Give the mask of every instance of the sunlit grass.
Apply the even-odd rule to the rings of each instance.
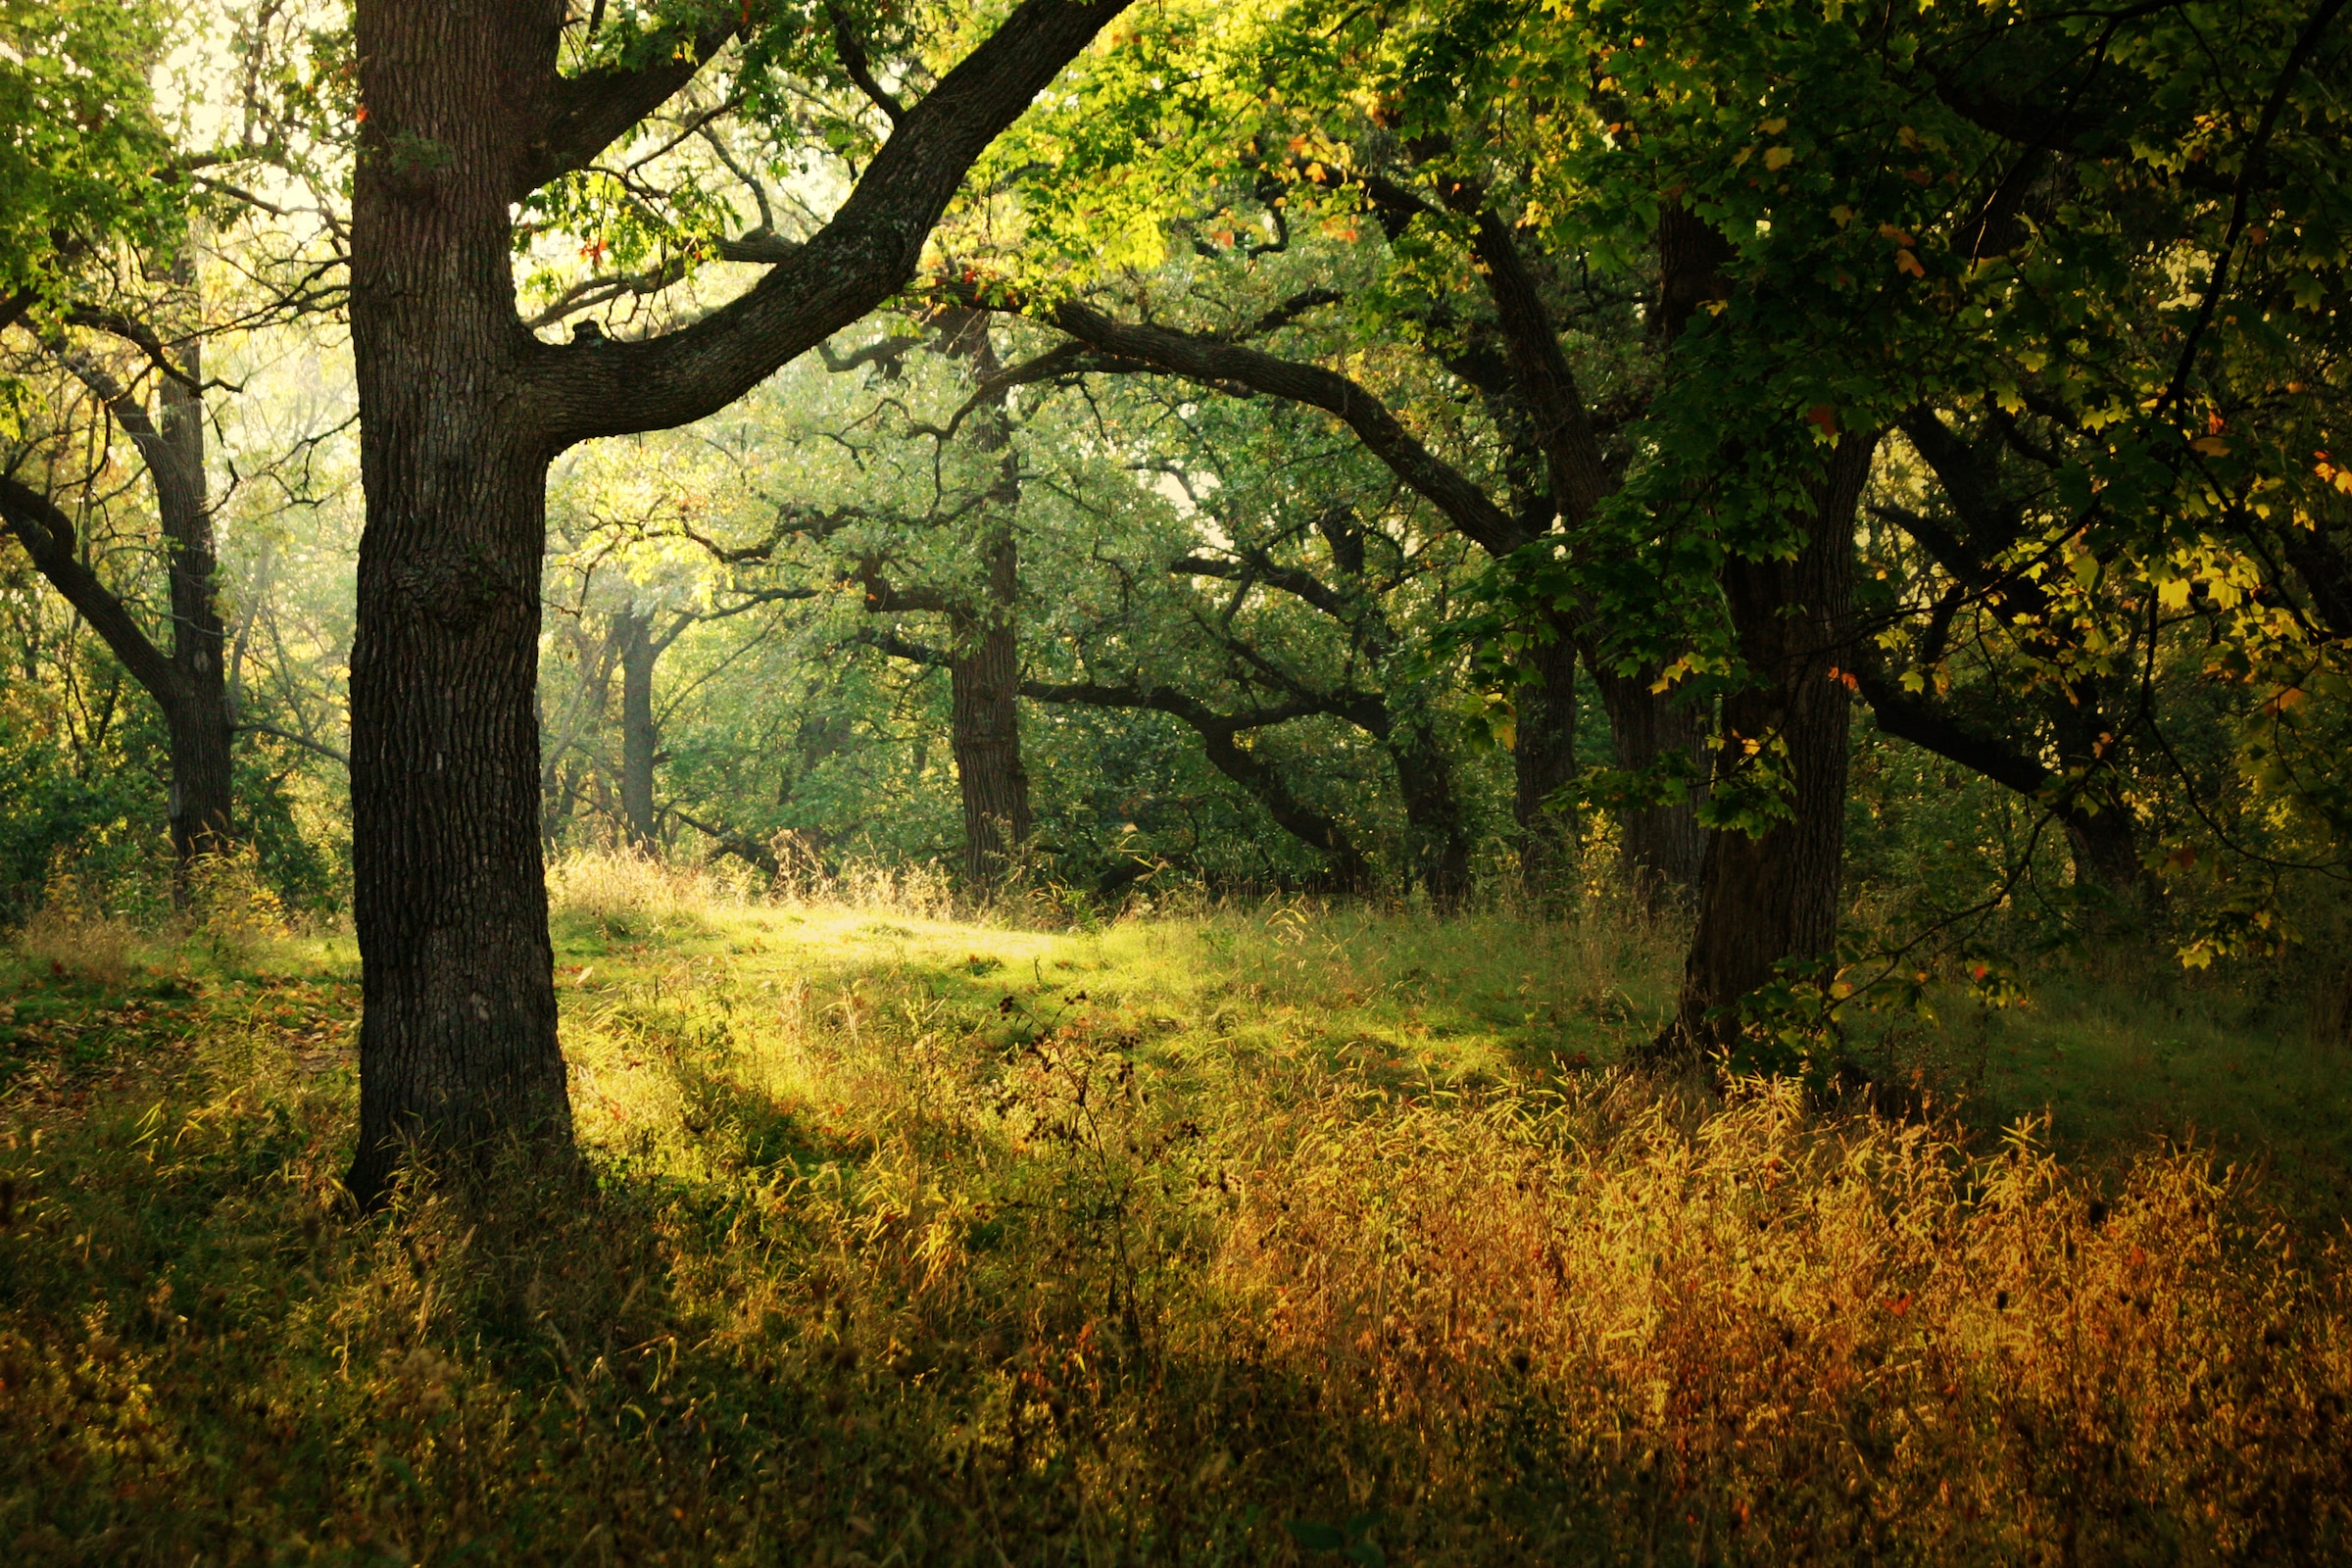
[[[641,862],[576,862],[554,879],[558,970],[584,1180],[518,1171],[468,1196],[413,1186],[391,1217],[353,1225],[333,1202],[354,1115],[357,973],[349,938],[123,938],[86,971],[28,941],[14,956],[0,1144],[0,1545],[23,1561],[1293,1561],[1330,1544],[1396,1561],[2323,1560],[2346,1548],[2347,1270],[2327,1232],[2274,1222],[2262,1195],[2201,1153],[2138,1139],[2060,1159],[2042,1143],[1813,1107],[1787,1085],[1666,1098],[1598,1064],[1650,1030],[1670,995],[1675,934],[1602,914],[1551,925],[1272,902],[1114,921],[959,920],[934,883],[881,878],[781,900]],[[1998,1029],[2089,1027],[2051,1004]]]

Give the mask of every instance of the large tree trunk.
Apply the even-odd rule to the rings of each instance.
[[[1618,812],[1620,873],[1642,906],[1657,912],[1688,906],[1696,898],[1708,835],[1697,821],[1695,797],[1674,804]],[[1632,676],[1618,674],[1597,659],[1588,662],[1610,725],[1616,766],[1625,771],[1644,771],[1676,752],[1699,763],[1705,756],[1706,729],[1702,719],[1688,707],[1651,690],[1658,676],[1654,668],[1638,669]]]
[[[622,693],[622,759],[620,785],[623,824],[629,843],[637,850],[651,852],[656,844],[655,771],[659,735],[654,711],[653,687],[655,668],[661,650],[656,641],[653,612],[631,607],[620,612]]]
[[[180,485],[158,484],[167,554],[172,620],[173,690],[164,705],[172,756],[171,830],[181,886],[191,859],[228,848],[232,831],[231,716],[227,699],[224,632],[216,598],[218,564],[208,500],[202,400],[194,390],[168,376],[162,379],[162,440],[180,471]],[[201,350],[191,343],[182,360],[190,380],[202,383]]]
[[[1737,1004],[1771,980],[1782,962],[1832,955],[1839,916],[1849,737],[1848,685],[1853,514],[1869,471],[1875,440],[1849,433],[1818,484],[1800,551],[1793,561],[1735,559],[1724,568],[1724,590],[1739,649],[1755,684],[1725,698],[1721,718],[1725,739],[1716,776],[1720,784],[1752,762],[1744,744],[1787,748],[1778,763],[1792,775],[1791,816],[1755,836],[1728,828],[1711,834],[1703,858],[1697,921],[1674,1016],[1653,1047],[1653,1054],[1685,1057],[1731,1045],[1738,1038]]]
[[[1536,645],[1526,655],[1532,679],[1518,688],[1516,731],[1512,750],[1515,779],[1513,809],[1519,832],[1519,855],[1523,884],[1539,902],[1551,906],[1566,899],[1576,874],[1578,826],[1575,808],[1557,798],[1576,781],[1576,646],[1564,627],[1553,640]]]
[[[571,1124],[560,1049],[537,816],[536,663],[547,443],[515,412],[520,364],[538,348],[514,316],[509,246],[513,149],[500,138],[504,119],[484,106],[528,103],[540,86],[526,74],[534,50],[513,47],[514,29],[554,24],[559,7],[375,4],[358,9],[363,99],[370,110],[355,185],[351,299],[366,506],[350,680],[355,912],[364,972],[360,1143],[346,1185],[362,1206],[376,1202],[411,1146],[482,1153],[503,1136],[539,1150],[567,1151]]]

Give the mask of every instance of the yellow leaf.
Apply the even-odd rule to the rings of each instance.
[[[1734,161],[1735,167],[1743,166],[1753,154],[1752,146],[1742,147],[1735,156]]]
[[[2192,450],[2205,455],[2218,456],[2227,456],[2230,449],[2227,441],[2215,436],[2205,436],[2190,443]]]
[[[1906,671],[1901,678],[1901,683],[1904,690],[1911,693],[1923,693],[1927,685],[1925,677],[1917,671]]]
[[[2168,611],[2181,611],[2187,608],[2192,585],[2188,579],[2182,578],[2159,584],[2158,592],[2160,607]]]
[[[1897,251],[1896,262],[1898,272],[1924,277],[1926,270],[1912,251],[1908,249],[1902,249]]]
[[[1843,205],[1838,205],[1830,210],[1830,217],[1841,228],[1850,222],[1856,215],[1852,209]]]
[[[1762,122],[1760,127],[1764,134],[1775,135],[1786,129],[1788,122],[1786,119],[1777,117]]]
[[[1768,150],[1765,155],[1764,162],[1766,170],[1776,172],[1784,168],[1793,160],[1794,154],[1792,150],[1785,146],[1777,146]]]

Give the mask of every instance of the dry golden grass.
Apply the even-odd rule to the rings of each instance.
[[[1592,1513],[1553,1547],[1770,1561],[1893,1556],[1932,1561],[2317,1560],[2345,1542],[2352,1474],[2343,1420],[2352,1393],[2352,1277],[2336,1241],[2307,1255],[2201,1153],[2149,1152],[2132,1160],[2112,1194],[2068,1171],[2020,1130],[1990,1156],[1970,1155],[1935,1128],[1809,1112],[1790,1083],[1748,1083],[1719,1106],[1661,1103],[1646,1084],[1614,1078],[1542,1105],[1513,1095],[1408,1106],[1340,1104],[1276,1131],[1220,1258],[1221,1280],[1261,1314],[1271,1360],[1314,1373],[1334,1405],[1416,1436],[1434,1486],[1465,1506],[1529,1459],[1584,1481]]]
[[[131,974],[141,938],[126,919],[50,902],[39,908],[16,935],[17,946],[30,962],[106,987],[120,988]]]
[[[2144,1146],[2120,1160],[2069,1166],[2022,1131],[2004,1143],[1808,1103],[1792,1085],[1751,1082],[1725,1099],[1661,1092],[1574,1058],[1644,1032],[1666,941],[1637,923],[1415,919],[1285,903],[1056,931],[953,921],[903,883],[843,902],[769,901],[610,858],[559,873],[557,942],[584,1179],[515,1176],[468,1194],[413,1186],[394,1215],[354,1225],[332,1210],[353,1115],[351,958],[335,942],[286,975],[234,977],[192,965],[138,1004],[32,970],[43,1032],[94,1054],[45,1065],[41,1097],[0,1102],[0,1552],[38,1562],[2331,1562],[2352,1546],[2344,1417],[2352,1393],[2352,1300],[2340,1242],[2275,1223],[2261,1191],[2200,1152]]]

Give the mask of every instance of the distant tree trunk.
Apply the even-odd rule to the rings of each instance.
[[[1792,816],[1755,837],[1728,828],[1711,834],[1704,855],[1696,924],[1675,1015],[1651,1050],[1654,1056],[1690,1056],[1733,1043],[1739,1031],[1728,1010],[1770,980],[1781,961],[1832,954],[1839,915],[1849,737],[1848,689],[1842,677],[1850,629],[1853,514],[1869,471],[1876,440],[1848,433],[1818,485],[1800,552],[1793,561],[1734,559],[1725,568],[1723,585],[1740,655],[1756,683],[1724,699],[1721,720],[1727,744],[1716,774],[1720,782],[1749,761],[1740,743],[1784,744],[1793,784]]]
[[[625,628],[616,616],[600,642],[591,643],[572,626],[570,640],[579,679],[557,727],[549,729],[543,710],[539,716],[542,739],[541,791],[544,804],[541,837],[551,848],[572,814],[584,783],[587,760],[570,756],[583,735],[601,723],[609,704],[611,678],[617,662]]]
[[[1519,832],[1520,866],[1524,884],[1539,901],[1553,905],[1566,895],[1576,873],[1578,823],[1574,806],[1554,800],[1576,781],[1576,644],[1562,627],[1557,638],[1530,649],[1527,656],[1532,680],[1518,688],[1516,732],[1512,751],[1515,779],[1513,809]]]
[[[965,823],[965,875],[977,887],[998,881],[1030,838],[1033,822],[1019,737],[1018,547],[1015,529],[1021,495],[1019,455],[1012,445],[1006,386],[987,396],[988,382],[1000,372],[986,313],[957,311],[949,318],[948,351],[966,360],[985,396],[969,418],[971,447],[998,460],[998,474],[982,512],[983,529],[979,542],[982,592],[978,602],[963,601],[951,608],[952,738]]]
[[[2150,877],[2141,863],[2134,824],[2127,807],[2119,803],[2105,803],[2095,813],[2077,806],[2061,816],[2073,858],[2077,886],[2095,888],[2133,908],[2153,902]]]
[[[1390,747],[1396,765],[1407,824],[1412,872],[1439,910],[1449,912],[1459,908],[1469,892],[1471,847],[1460,802],[1453,789],[1450,766],[1437,736],[1425,725],[1405,723]]]
[[[653,612],[632,607],[621,612],[622,729],[621,805],[624,827],[630,845],[648,853],[656,847],[655,767],[659,739],[653,704],[654,671],[661,649],[656,643]]]
[[[1031,834],[1032,826],[1027,780],[1020,754],[1017,702],[1020,678],[1014,601],[1017,591],[1017,546],[1007,515],[983,543],[986,600],[983,610],[952,616],[952,741],[964,811],[966,875],[977,886],[998,880]]]
[[[209,507],[202,399],[195,390],[169,376],[162,378],[162,439],[182,474],[183,493],[169,496],[175,486],[158,485],[159,496],[169,497],[161,509],[170,565],[174,691],[165,707],[172,759],[172,826],[175,862],[184,869],[195,857],[227,849],[232,839],[231,716],[227,701],[224,629],[217,604],[217,557]],[[189,380],[202,384],[201,348],[192,342],[182,357]]]
[[[1708,834],[1697,822],[1695,798],[1669,805],[1618,813],[1620,873],[1642,906],[1656,911],[1688,906],[1696,898]],[[1610,725],[1616,767],[1628,771],[1645,770],[1676,752],[1697,762],[1704,759],[1706,734],[1700,715],[1651,690],[1658,672],[1649,667],[1622,676],[1598,660],[1588,662]]]

